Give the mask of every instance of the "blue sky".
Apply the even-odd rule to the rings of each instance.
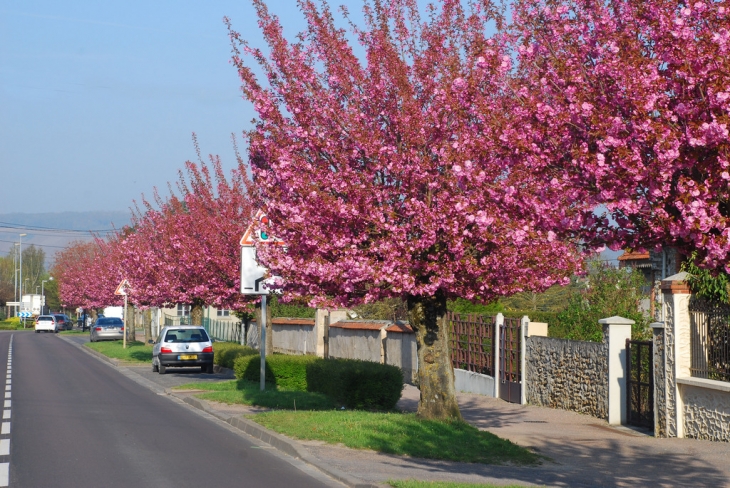
[[[0,169],[2,176],[0,213],[125,210],[142,194],[150,195],[154,186],[164,189],[187,160],[196,158],[190,134],[197,133],[202,152],[220,154],[228,168],[235,164],[230,137],[247,129],[255,115],[251,107],[240,98],[238,75],[229,62],[230,46],[222,16],[230,17],[236,29],[257,45],[263,45],[249,1],[95,1],[0,0]],[[279,15],[291,36],[304,26],[294,1],[269,1],[270,9]],[[359,0],[335,2],[359,6]]]

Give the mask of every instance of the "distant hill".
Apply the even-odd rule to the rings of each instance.
[[[23,246],[32,244],[45,250],[47,258],[47,265],[50,265],[56,252],[66,247],[73,241],[87,241],[91,239],[93,234],[105,236],[113,229],[118,229],[130,223],[132,213],[128,211],[100,211],[78,212],[40,213],[0,213],[0,255],[5,255],[12,249],[13,243],[18,242],[20,233],[27,233],[22,239]]]

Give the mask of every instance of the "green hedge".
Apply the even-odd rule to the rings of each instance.
[[[400,398],[403,387],[403,375],[398,367],[365,361],[344,359],[323,359],[308,355],[275,355],[267,356],[265,376],[266,381],[286,389],[323,393],[334,399],[337,403],[351,409],[384,410],[392,410]],[[233,369],[237,378],[255,382],[260,382],[260,362],[258,357],[246,356],[235,360]]]
[[[244,346],[231,342],[213,342],[214,356],[214,363],[222,367],[232,369],[234,366],[234,362],[238,357],[247,356],[255,356],[259,354],[258,351],[248,346]]]

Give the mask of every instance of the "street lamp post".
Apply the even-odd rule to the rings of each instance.
[[[21,290],[20,297],[20,301],[22,302],[23,276],[22,278],[22,237],[28,235],[25,233],[20,233],[19,236],[19,260],[20,266],[19,264],[20,272],[20,286]]]
[[[44,284],[48,281],[52,281],[54,278],[50,276],[48,280],[42,280],[41,290],[42,292],[42,302],[41,314],[45,314],[45,301]]]
[[[17,248],[19,245],[19,243],[14,243],[14,251],[13,255],[14,259],[14,301],[16,302],[15,309],[15,318],[18,314],[18,302],[20,301],[18,297],[18,268],[17,264],[18,258],[18,252]]]

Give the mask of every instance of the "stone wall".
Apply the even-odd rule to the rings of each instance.
[[[526,400],[530,404],[573,411],[608,420],[608,345],[604,343],[596,343],[541,337],[528,337],[526,341],[526,367],[527,371]]]
[[[682,396],[684,413],[684,437],[707,440],[730,442],[730,384],[708,389],[712,380],[700,380],[693,378],[684,380],[680,379]]]

